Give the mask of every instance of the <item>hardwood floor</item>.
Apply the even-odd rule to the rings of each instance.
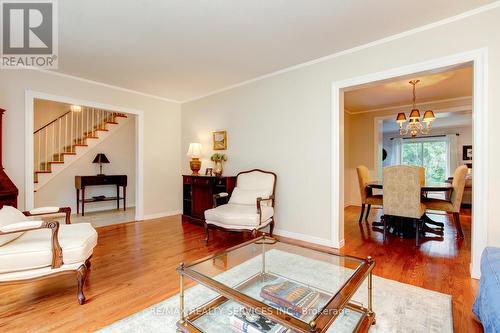
[[[483,332],[482,326],[474,318],[471,310],[478,285],[478,281],[470,278],[470,268],[471,223],[470,210],[463,210],[460,216],[465,239],[457,240],[455,236],[456,232],[451,215],[432,214],[428,215],[434,220],[445,223],[445,233],[443,241],[429,240],[422,243],[419,248],[415,247],[415,240],[389,236],[384,245],[382,233],[371,230],[367,223],[358,224],[360,207],[350,206],[345,211],[345,246],[341,252],[362,257],[370,255],[375,259],[376,265],[374,274],[386,278],[428,289],[452,295],[453,314],[454,328],[455,332]],[[381,210],[375,209],[370,213],[369,222],[380,220]]]
[[[142,222],[137,222],[98,228],[99,243],[94,252],[92,267],[85,289],[87,304],[79,306],[76,299],[76,277],[64,276],[34,283],[0,287],[0,332],[82,332],[93,331],[163,300],[178,292],[178,276],[175,269],[180,262],[193,260],[249,239],[249,235],[238,233],[227,234],[213,230],[208,248],[203,244],[204,232],[202,227],[180,222],[180,216]],[[482,332],[481,326],[473,320],[470,310],[478,283],[469,278],[470,244],[470,216],[462,214],[463,228],[467,238],[461,242],[455,241],[452,231],[447,232],[444,242],[426,242],[417,250],[412,240],[402,240],[390,237],[384,246],[381,234],[371,231],[365,223],[360,227],[357,222],[359,207],[349,207],[346,211],[346,245],[341,252],[362,257],[370,255],[376,260],[375,274],[380,276],[453,295],[453,318],[456,332]],[[447,230],[454,230],[447,217],[439,216],[447,225]],[[376,218],[377,210],[373,210],[370,219]]]

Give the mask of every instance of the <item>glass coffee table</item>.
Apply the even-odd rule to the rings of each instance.
[[[370,257],[364,259],[340,255],[331,252],[303,247],[274,239],[267,236],[262,236],[224,251],[190,263],[180,265],[177,269],[180,275],[180,319],[177,323],[178,332],[190,333],[267,332],[265,333],[315,332],[367,332],[371,325],[375,323],[375,314],[372,308],[372,271],[375,263]],[[209,289],[212,296],[210,300],[190,311],[186,312],[184,280],[186,277]],[[367,279],[366,305],[351,299]]]

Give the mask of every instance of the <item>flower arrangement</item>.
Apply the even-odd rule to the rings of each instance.
[[[224,154],[214,153],[211,157],[211,161],[213,161],[215,165],[213,170],[215,175],[219,177],[222,176],[223,170],[223,162],[227,161],[228,157]]]
[[[211,161],[218,162],[223,162],[227,161],[227,156],[224,154],[214,153],[211,157]]]

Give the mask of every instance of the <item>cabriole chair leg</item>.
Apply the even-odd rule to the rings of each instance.
[[[209,237],[209,228],[208,223],[205,222],[204,226],[205,232],[205,238],[204,240],[206,245],[208,245]]]
[[[88,271],[90,271],[91,267],[91,260],[90,262],[91,257],[90,257],[86,260],[85,265]]]
[[[78,268],[77,273],[77,277],[78,289],[77,296],[79,304],[82,305],[84,304],[86,299],[84,294],[83,291],[84,286],[87,276],[88,271],[86,265],[82,265]]]

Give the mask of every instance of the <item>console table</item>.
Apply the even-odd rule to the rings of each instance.
[[[81,204],[82,216],[84,216],[85,210],[85,204],[89,203],[107,201],[116,201],[118,211],[120,207],[120,200],[123,200],[123,206],[124,212],[126,209],[126,197],[127,175],[97,175],[95,176],[75,176],[76,199],[77,207],[77,214],[79,214],[80,202]],[[102,186],[105,185],[116,185],[117,192],[116,197],[90,198],[85,198],[85,188],[89,186]],[[120,197],[120,187],[124,188],[123,189],[123,195],[124,196]],[[80,190],[81,192],[81,198],[80,195]]]

